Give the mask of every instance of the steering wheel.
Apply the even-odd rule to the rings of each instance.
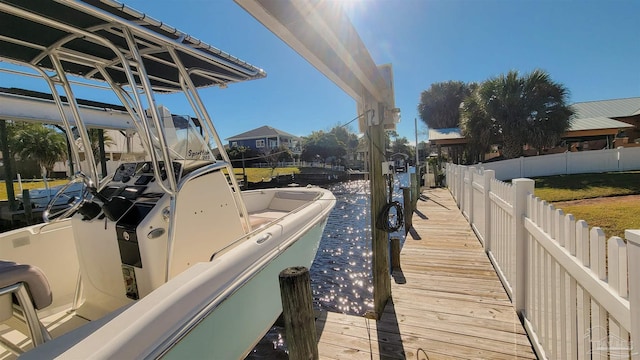
[[[81,172],[75,174],[73,179],[71,180],[60,189],[49,202],[42,216],[44,221],[48,223],[53,222],[60,221],[67,218],[80,208],[86,201],[93,187],[93,182],[88,176]],[[77,196],[66,193],[74,184],[82,184]],[[76,193],[75,189],[72,193]],[[64,199],[68,199],[65,203]]]

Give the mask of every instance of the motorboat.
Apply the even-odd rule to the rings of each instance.
[[[329,214],[337,201],[330,191],[317,187],[241,190],[228,157],[199,92],[205,87],[225,87],[242,81],[264,78],[264,71],[138,11],[112,0],[0,0],[0,65],[14,75],[39,76],[50,89],[51,99],[32,99],[15,93],[1,97],[2,119],[17,121],[39,121],[60,126],[69,137],[70,159],[74,172],[69,183],[56,191],[43,213],[45,223],[0,233],[0,357],[32,359],[83,359],[196,358],[234,359],[245,357],[272,325],[282,311],[278,278],[280,271],[293,266],[311,267]],[[111,172],[97,171],[104,160],[94,158],[88,133],[89,128],[118,129],[142,150],[125,153]],[[86,86],[105,89],[121,102],[121,110],[78,104],[78,96]],[[177,115],[160,101],[166,96],[178,97],[187,104],[188,114]]]

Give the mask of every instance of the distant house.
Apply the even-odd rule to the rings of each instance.
[[[545,152],[555,152],[585,150],[593,150],[623,146],[636,146],[640,139],[640,97],[594,101],[575,103],[571,105],[575,113],[570,128],[562,135],[563,145],[549,150],[545,149]],[[441,147],[463,147],[469,141],[461,133],[459,128],[449,128],[447,129],[429,129],[429,140],[432,146]],[[524,154],[535,155],[535,150],[526,149]]]
[[[577,131],[581,125],[587,130],[600,130],[601,133],[595,132],[587,133],[582,137],[588,141],[590,136],[606,135],[610,136],[609,141],[614,140],[608,144],[615,147],[622,146],[636,142],[640,137],[640,97],[629,98],[583,102],[573,104],[572,106],[575,112],[575,118],[572,127]],[[603,131],[606,127],[610,132]]]
[[[294,153],[301,153],[300,142],[300,138],[296,136],[269,126],[264,126],[230,137],[226,139],[228,142],[229,147],[238,147],[243,146],[262,152],[267,152],[272,149],[284,146],[290,149]]]

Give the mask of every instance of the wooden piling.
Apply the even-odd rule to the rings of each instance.
[[[411,188],[403,187],[403,200],[404,204],[403,211],[404,218],[405,236],[409,231],[412,226],[412,221],[413,205],[411,195]]]
[[[373,310],[365,314],[371,318],[380,319],[384,311],[387,302],[391,296],[391,283],[389,257],[389,246],[388,233],[376,226],[381,221],[387,221],[387,219],[380,219],[387,204],[387,192],[386,181],[382,173],[382,164],[385,154],[381,149],[385,149],[385,131],[383,125],[385,106],[378,102],[375,113],[379,121],[378,125],[369,126],[366,135],[369,142],[369,164],[371,203],[372,261],[373,283]]]
[[[289,359],[296,360],[319,359],[315,323],[315,319],[313,309],[309,270],[304,267],[291,267],[281,271],[279,275],[279,280],[285,330],[285,339],[289,352]]]
[[[411,190],[412,209],[416,207],[420,192],[420,187],[418,181],[417,175],[415,172],[410,174]]]
[[[32,221],[32,207],[30,198],[30,194],[28,189],[24,189],[22,193],[22,197],[24,210],[25,221],[27,225],[31,225]]]
[[[395,236],[391,238],[391,267],[392,271],[399,270],[400,270],[401,267],[400,262],[400,238]]]

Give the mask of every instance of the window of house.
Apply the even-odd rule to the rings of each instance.
[[[237,147],[238,145],[239,144],[235,141],[231,143],[232,148],[233,147]]]
[[[264,139],[259,139],[261,140],[256,140],[256,148],[261,148],[265,147],[265,143]]]

